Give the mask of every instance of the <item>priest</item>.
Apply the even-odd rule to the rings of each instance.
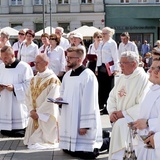
[[[29,123],[26,132],[24,140],[24,144],[29,146],[28,147],[28,148],[33,149],[45,149],[57,147],[58,143],[58,127],[59,109],[58,105],[53,103],[48,102],[47,98],[55,98],[60,95],[59,89],[60,87],[60,81],[53,71],[49,69],[48,70],[49,59],[46,54],[41,54],[36,57],[35,61],[35,65],[36,69],[38,72],[36,76],[31,79],[31,81],[29,89],[27,93],[26,103],[30,113]]]
[[[140,108],[140,104],[142,101],[145,95],[149,89],[150,84],[148,79],[148,75],[145,72],[143,68],[138,67],[139,61],[139,55],[132,51],[126,51],[121,54],[120,62],[120,66],[123,73],[119,78],[116,83],[109,95],[109,98],[107,102],[107,108],[109,112],[109,114],[110,120],[113,126],[109,152],[109,160],[122,160],[123,158],[127,140],[129,136],[129,132],[128,123],[134,121],[138,118]],[[133,142],[136,146],[138,142],[137,143],[136,138]]]
[[[26,91],[29,86],[30,79],[33,77],[33,72],[31,68],[27,63],[17,60],[15,57],[13,49],[9,46],[4,46],[1,50],[1,56],[3,63],[0,64],[0,112],[0,126],[1,134],[8,136],[21,137],[25,136],[24,135],[25,128],[27,127],[28,123],[28,111],[25,102]]]

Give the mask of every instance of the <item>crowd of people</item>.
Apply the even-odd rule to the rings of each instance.
[[[14,137],[24,137],[24,143],[30,149],[43,149],[60,147],[64,152],[73,156],[85,159],[95,159],[103,149],[109,150],[109,160],[122,160],[127,147],[127,141],[130,128],[136,133],[136,139],[133,135],[133,147],[138,160],[160,160],[160,146],[159,142],[160,136],[159,118],[160,80],[160,40],[156,41],[156,46],[151,49],[150,44],[145,40],[142,46],[142,53],[139,52],[135,43],[130,40],[129,32],[123,32],[120,36],[121,42],[118,46],[113,37],[115,30],[109,27],[104,27],[101,32],[95,32],[93,36],[93,42],[86,51],[83,41],[83,36],[79,33],[71,33],[67,39],[62,36],[64,31],[63,27],[56,27],[55,32],[49,36],[46,32],[41,35],[42,46],[38,47],[34,42],[35,34],[34,30],[20,30],[18,34],[18,41],[11,46],[9,42],[9,33],[3,32],[0,33],[0,129],[2,135]],[[100,115],[102,114],[109,114],[110,122],[112,126],[112,134],[105,137],[102,129]],[[153,149],[144,148],[144,143],[151,146],[149,147]],[[56,101],[53,103],[47,98],[52,98]],[[145,135],[147,139],[141,139]],[[132,126],[128,125],[132,123]]]

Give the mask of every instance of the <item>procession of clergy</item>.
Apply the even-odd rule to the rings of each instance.
[[[136,156],[131,159],[146,160],[160,160],[160,61],[160,45],[155,46],[152,51],[152,63],[147,72],[139,65],[139,55],[137,47],[135,43],[130,41],[130,37],[128,32],[122,33],[120,37],[122,42],[118,46],[112,37],[116,31],[109,27],[103,28],[101,33],[97,32],[93,35],[94,42],[90,45],[87,54],[83,41],[83,36],[79,33],[73,33],[69,35],[68,40],[63,37],[63,28],[57,27],[54,34],[49,35],[46,33],[42,34],[41,39],[43,44],[40,48],[33,42],[35,35],[34,30],[20,30],[18,34],[18,42],[15,42],[11,48],[9,41],[9,34],[3,31],[0,34],[0,130],[2,135],[13,137],[24,137],[24,144],[30,149],[46,149],[59,147],[66,153],[72,156],[87,159],[94,159],[98,157],[104,142],[102,132],[100,114],[108,113],[112,127],[112,131],[109,148],[107,148],[109,152],[109,160],[121,160],[130,158],[126,151],[130,152],[134,151]],[[47,98],[52,98],[59,101],[55,103],[49,102]]]

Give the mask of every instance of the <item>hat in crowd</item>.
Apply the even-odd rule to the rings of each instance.
[[[79,39],[83,40],[83,37],[81,33],[76,33],[72,36],[76,38],[81,38]]]

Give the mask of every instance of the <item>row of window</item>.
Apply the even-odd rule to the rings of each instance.
[[[63,27],[64,28],[64,32],[66,33],[70,32],[70,23],[68,22],[69,23],[65,22],[64,23],[58,22],[58,26]],[[39,30],[43,29],[43,23],[34,23],[34,28],[35,32],[39,31]],[[12,23],[9,25],[13,28],[17,27],[18,26],[23,26],[23,24],[21,23]],[[81,22],[81,26],[87,25],[88,26],[93,26],[93,22],[88,22],[90,21],[86,22]]]
[[[120,3],[130,3],[131,0],[120,0]],[[147,0],[137,0],[138,3],[147,3],[149,1]],[[155,0],[156,3],[159,3],[160,1],[160,0]]]
[[[10,0],[10,5],[23,5],[23,0]],[[57,4],[70,4],[70,0],[57,0]],[[80,0],[80,3],[83,4],[89,4],[94,3],[94,0]],[[33,4],[36,5],[42,5],[44,0],[33,0]],[[120,0],[120,3],[129,3],[132,1],[130,0]],[[146,3],[149,1],[147,0],[137,0],[138,3]],[[160,1],[160,0],[155,0],[156,3],[159,3]],[[48,3],[51,3],[52,1],[53,0],[48,0]]]
[[[13,5],[23,5],[23,0],[10,0],[10,4]],[[69,4],[70,2],[70,0],[57,0],[57,4]],[[86,4],[93,3],[94,0],[80,0],[81,5],[82,4]],[[36,5],[42,5],[44,0],[33,0],[33,4]],[[48,0],[48,3],[51,3],[52,1],[53,0]]]

